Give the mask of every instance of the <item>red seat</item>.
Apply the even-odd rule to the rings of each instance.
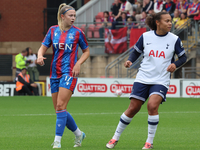
[[[98,19],[102,19],[103,17],[103,12],[100,12],[95,16],[96,20],[98,17]]]
[[[82,24],[80,28],[83,32],[85,32],[86,24]]]
[[[94,33],[94,38],[100,38],[99,31],[100,30],[95,30]]]
[[[101,19],[96,18],[95,20],[96,24],[96,26],[101,26],[102,22]]]
[[[89,38],[93,38],[93,32],[91,31],[87,31],[87,37]]]
[[[89,32],[90,31],[94,31],[95,25],[94,24],[90,24],[88,27]]]

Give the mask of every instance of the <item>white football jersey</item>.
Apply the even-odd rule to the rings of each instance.
[[[137,42],[134,47],[137,52],[142,53],[143,53],[144,57],[140,65],[139,72],[138,72],[136,77],[135,82],[138,82],[146,84],[159,84],[163,85],[168,88],[170,83],[170,72],[167,71],[168,66],[173,62],[174,62],[174,56],[176,53],[179,57],[182,56],[185,52],[182,43],[178,36],[174,35],[173,33],[169,32],[165,35],[161,36],[157,35],[155,31],[151,31],[143,33]]]

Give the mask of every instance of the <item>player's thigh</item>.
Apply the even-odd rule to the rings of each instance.
[[[68,103],[71,97],[71,96],[73,93],[77,83],[77,78],[76,78],[69,76],[64,75],[60,78],[59,89],[57,100],[57,109],[64,109],[62,108],[66,109]]]
[[[57,100],[59,88],[60,79],[50,79],[50,84],[52,96],[53,106],[54,104],[54,108],[56,111],[57,101]]]
[[[52,99],[54,107],[55,111],[56,110],[57,102],[58,92],[54,92],[56,93],[52,93]]]
[[[57,98],[57,103],[56,110],[62,110],[67,108],[67,105],[71,97],[72,93],[72,91],[68,89],[61,87],[59,87],[59,90]]]
[[[150,111],[157,111],[159,107],[159,105],[160,105],[162,101],[162,97],[160,95],[154,94],[150,96],[147,104],[147,109]]]
[[[156,84],[157,85],[152,85],[149,90],[149,98],[147,106],[149,112],[154,113],[156,113],[158,110],[159,106],[162,102],[166,101],[166,97],[167,91],[168,90],[165,86]]]

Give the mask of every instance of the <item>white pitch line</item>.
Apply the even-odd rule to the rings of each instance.
[[[119,115],[123,113],[124,112],[117,112],[113,113],[70,113],[73,115]],[[8,115],[4,114],[6,115],[0,115],[0,117],[7,116],[54,116],[57,114],[18,114]],[[177,112],[159,112],[159,114],[166,114],[164,113],[169,114],[169,113],[172,114],[193,114],[200,113],[200,111],[181,111],[183,112],[179,111],[175,111]],[[137,114],[147,114],[147,112],[140,112]]]

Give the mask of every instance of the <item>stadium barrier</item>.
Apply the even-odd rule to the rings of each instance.
[[[0,96],[14,96],[18,95],[18,91],[17,93],[15,89],[16,87],[16,86],[15,82],[0,82]],[[38,87],[39,96],[40,95],[45,96],[45,83],[43,82],[38,82],[36,83],[42,86],[40,87]]]
[[[129,97],[129,96],[131,92],[134,79],[122,78],[79,78],[77,84],[76,88],[73,95],[75,97],[116,97],[115,91],[118,89],[121,89],[123,93],[120,97]],[[171,79],[170,82],[169,88],[167,93],[167,97],[185,97],[196,98],[200,98],[200,80],[196,79]],[[46,79],[46,96],[51,96],[50,85],[50,79],[48,76]]]
[[[131,92],[134,79],[118,78],[79,78],[77,84],[77,86],[73,95],[75,97],[116,97],[115,91],[118,89],[121,89],[122,93],[121,97],[129,97],[129,96]],[[167,93],[167,97],[173,97],[196,98],[200,98],[200,80],[196,79],[171,79],[168,92]],[[15,83],[13,82],[1,82],[0,85],[0,96],[12,96],[17,95],[15,89]],[[48,76],[46,79],[46,96],[51,96],[50,85],[50,79]],[[44,88],[45,84],[44,83],[42,89],[43,89],[42,93],[43,97],[45,92]]]

